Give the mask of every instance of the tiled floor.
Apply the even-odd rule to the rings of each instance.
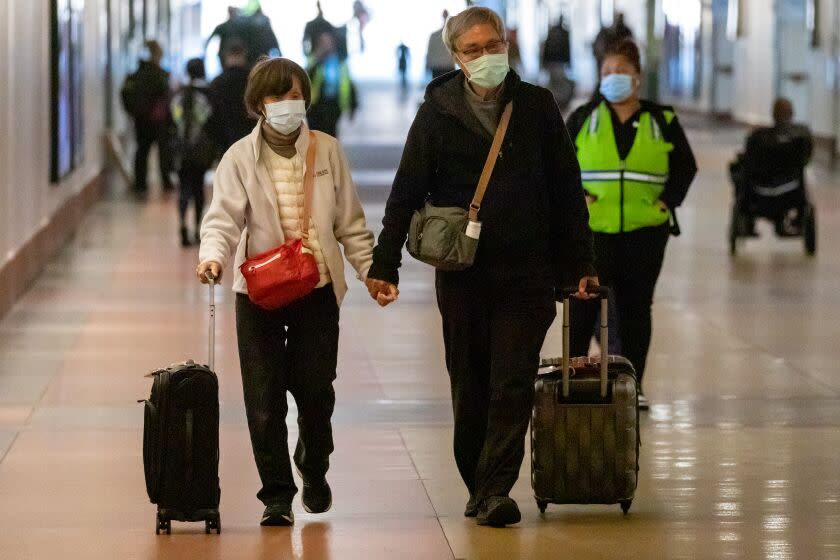
[[[320,516],[306,514],[296,501],[294,529],[259,528],[258,482],[246,430],[229,286],[218,292],[217,363],[221,388],[221,436],[222,534],[206,536],[200,525],[174,524],[172,536],[154,535],[154,508],[146,499],[141,460],[142,408],[134,401],[147,395],[150,383],[142,374],[157,366],[205,354],[207,289],[193,280],[196,251],[177,247],[174,200],[157,197],[142,205],[116,195],[96,207],[75,240],[0,324],[0,559],[78,558],[82,559],[175,558],[340,560],[353,559],[701,559],[840,560],[840,283],[840,258],[833,244],[840,234],[840,176],[818,168],[811,171],[812,193],[819,212],[820,248],[817,258],[804,258],[801,243],[764,237],[745,246],[737,259],[727,257],[725,235],[730,193],[724,170],[743,132],[695,123],[690,134],[702,171],[681,214],[684,236],[672,240],[657,294],[654,337],[646,388],[654,406],[643,418],[641,481],[631,514],[623,518],[618,507],[553,507],[541,518],[530,493],[527,462],[514,492],[524,511],[523,523],[508,530],[481,528],[461,516],[466,496],[452,458],[449,392],[429,269],[406,260],[399,304],[381,311],[356,284],[343,307],[335,451],[329,476],[335,492],[334,509]],[[343,132],[372,226],[377,230],[387,189],[415,103],[400,104],[392,94],[370,92],[359,120]],[[559,354],[559,331],[554,329],[546,342],[545,354]]]

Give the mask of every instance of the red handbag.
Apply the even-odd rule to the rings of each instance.
[[[308,248],[309,226],[315,168],[316,137],[311,131],[306,161],[306,173],[304,179],[304,206],[301,221],[302,239],[292,239],[281,245],[253,257],[247,257],[247,240],[246,244],[246,259],[240,266],[240,271],[245,279],[247,286],[249,298],[255,305],[267,310],[275,310],[286,306],[312,292],[320,281],[320,275],[314,255]]]

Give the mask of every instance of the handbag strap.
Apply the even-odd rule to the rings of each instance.
[[[493,142],[482,172],[474,197],[470,205],[469,214],[469,221],[478,222],[478,214],[500,151],[509,123],[512,111],[512,100],[505,107],[499,124],[495,133]]]
[[[301,229],[302,233],[303,244],[308,247],[309,233],[309,228],[314,187],[315,169],[315,161],[317,142],[315,134],[311,131],[309,133],[309,145],[306,158],[306,169],[304,179],[304,203]]]
[[[309,231],[309,226],[314,185],[315,167],[315,159],[317,147],[317,141],[314,133],[310,130],[309,135],[309,145],[306,158],[306,168],[304,178],[304,204],[303,213],[301,219],[301,225],[303,244],[308,247]],[[248,258],[248,248],[250,235],[246,233],[245,257]]]

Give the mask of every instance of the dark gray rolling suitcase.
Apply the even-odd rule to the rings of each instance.
[[[532,449],[532,485],[537,504],[541,512],[545,512],[548,504],[620,504],[625,514],[629,511],[637,485],[640,441],[639,434],[637,382],[633,366],[623,357],[610,355],[607,361],[597,361],[587,358],[569,358],[569,296],[574,290],[566,290],[564,294],[563,317],[563,359],[544,360],[535,387],[535,401],[531,425]],[[608,348],[608,290],[601,287],[601,345]]]
[[[171,534],[171,521],[205,522],[205,532],[221,532],[219,508],[220,490],[218,473],[219,455],[219,414],[218,381],[214,371],[214,340],[215,322],[214,283],[211,279],[210,290],[209,362],[207,366],[188,361],[157,370],[149,374],[154,380],[149,400],[140,401],[145,404],[143,451],[144,467],[147,490],[151,502],[157,505],[156,533]]]

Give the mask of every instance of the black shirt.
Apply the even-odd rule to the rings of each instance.
[[[665,139],[675,147],[669,154],[669,176],[660,199],[670,208],[675,208],[681,205],[697,172],[696,161],[684,131],[675,115],[670,124],[666,125],[662,133]],[[641,109],[623,124],[611,105],[607,103],[611,114],[613,128],[620,159],[626,160],[635,141],[639,121],[642,114],[648,112],[661,114],[665,111],[672,111],[672,108],[647,101],[642,101]],[[568,119],[567,125],[572,141],[576,144],[576,139],[588,117],[603,100],[600,96],[575,111]]]
[[[793,124],[783,124],[768,128],[759,128],[752,132],[747,139],[746,148],[743,159],[748,177],[753,181],[761,183],[771,183],[778,179],[784,181],[800,176],[811,158],[813,149],[813,141],[810,131],[804,126]]]

